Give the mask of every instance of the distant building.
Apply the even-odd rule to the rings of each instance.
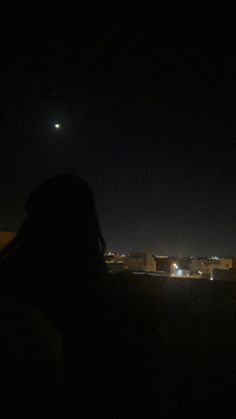
[[[126,269],[125,263],[123,262],[111,261],[107,262],[106,260],[108,271],[110,273],[120,273],[125,271]]]
[[[156,264],[155,257],[152,255],[148,253],[140,252],[135,252],[137,253],[133,253],[123,259],[125,259],[125,264],[128,270],[131,271],[136,272],[134,271],[141,272],[156,272]]]
[[[192,259],[190,266],[191,273],[194,274],[199,274],[206,278],[213,279],[214,277],[214,270],[227,270],[232,269],[233,262],[232,258],[222,258],[213,257],[209,258],[198,258]]]
[[[176,259],[171,257],[166,256],[168,257],[158,256],[156,254],[155,258],[156,262],[156,268],[157,272],[161,273],[164,275],[169,276],[171,273],[171,267],[175,262],[176,264]]]
[[[236,269],[214,269],[213,272],[213,280],[230,281],[236,281]]]
[[[12,232],[4,231],[0,231],[0,250],[1,250],[15,237],[16,233]]]
[[[234,256],[232,259],[232,269],[236,269],[236,259]]]
[[[117,273],[124,272],[126,269],[125,261],[124,260],[124,256],[122,255],[110,252],[106,253],[108,254],[105,254],[104,259],[107,265],[108,271],[111,273]]]

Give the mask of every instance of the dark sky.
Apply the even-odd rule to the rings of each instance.
[[[87,4],[74,11],[70,6],[64,9],[44,10],[41,2],[37,9],[21,8],[2,17],[1,44],[1,102],[0,229],[18,229],[23,216],[25,200],[32,188],[47,177],[66,171],[75,173],[86,179],[93,187],[102,228],[109,249],[118,251],[147,250],[162,254],[189,255],[236,255],[236,206],[235,81],[235,12],[228,2],[215,1],[211,8],[201,8],[197,2],[190,2],[191,6],[173,8],[168,2],[154,2],[144,7],[145,2],[136,1],[135,7],[126,2],[106,7],[101,4],[95,8]],[[54,128],[54,122],[62,123],[61,131]]]

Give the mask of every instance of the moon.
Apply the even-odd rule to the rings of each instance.
[[[58,123],[55,123],[54,126],[56,129],[60,129],[61,127],[62,126]]]

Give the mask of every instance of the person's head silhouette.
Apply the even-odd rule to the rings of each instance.
[[[0,269],[8,271],[12,271],[16,274],[34,271],[47,272],[87,272],[95,275],[105,271],[105,264],[103,258],[105,243],[100,230],[92,191],[88,184],[77,176],[70,174],[61,174],[47,180],[35,189],[30,195],[26,204],[26,217],[16,237],[2,252],[0,256]]]

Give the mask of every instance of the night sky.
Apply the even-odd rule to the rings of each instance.
[[[209,9],[200,7],[198,2],[190,2],[191,6],[173,8],[166,2],[153,2],[153,7],[137,0],[135,7],[126,2],[94,7],[82,6],[76,11],[69,6],[65,9],[44,10],[41,1],[37,9],[21,8],[2,17],[1,50],[0,223],[1,230],[17,230],[24,214],[24,203],[32,188],[50,176],[66,171],[78,174],[90,183],[94,191],[102,229],[109,250],[124,252],[142,250],[174,255],[214,255],[225,256],[236,255],[236,215],[235,72],[235,12],[227,2],[215,1]],[[53,128],[56,121],[62,125],[60,131]]]

